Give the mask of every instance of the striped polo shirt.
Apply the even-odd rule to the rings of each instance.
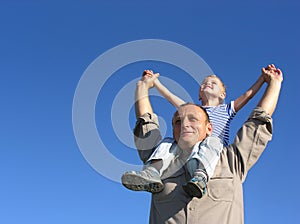
[[[211,122],[213,126],[213,131],[212,135],[215,136],[219,137],[223,142],[224,146],[227,146],[229,143],[229,129],[230,123],[233,118],[236,114],[234,110],[234,101],[232,101],[228,104],[221,104],[217,106],[204,106],[209,116]]]

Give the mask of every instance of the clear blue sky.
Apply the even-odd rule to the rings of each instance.
[[[109,175],[105,176],[95,169],[84,157],[74,132],[72,117],[73,100],[80,81],[92,62],[111,49],[127,42],[146,39],[154,39],[170,41],[190,49],[202,58],[216,74],[220,76],[228,87],[227,100],[234,99],[244,92],[259,76],[261,67],[273,62],[284,71],[284,82],[277,109],[274,114],[274,135],[262,157],[249,173],[244,186],[245,224],[286,223],[299,223],[299,171],[298,116],[293,114],[300,105],[298,98],[300,45],[299,15],[300,3],[292,0],[258,1],[175,1],[141,0],[77,1],[1,0],[0,5],[0,78],[1,116],[0,135],[0,223],[9,224],[46,224],[147,223],[150,205],[150,195],[145,192],[131,192],[109,176],[119,176],[118,168],[108,164],[105,156],[95,157],[95,161],[100,161]],[[99,137],[111,155],[122,163],[140,165],[136,151],[123,141],[131,142],[133,137],[129,132],[135,124],[131,101],[134,89],[127,88],[140,76],[143,69],[152,69],[180,85],[197,102],[198,84],[184,71],[167,63],[152,61],[141,61],[124,66],[104,80],[94,107],[95,122]],[[262,94],[262,90],[237,115],[231,126],[231,140]],[[153,101],[168,127],[171,113],[175,111],[164,99],[155,96]],[[110,63],[120,60],[128,55],[117,55]],[[124,110],[119,106],[121,101],[127,103]],[[98,80],[108,75],[98,72]],[[87,87],[85,97],[89,98],[90,91]],[[166,129],[166,135],[170,135],[172,130]],[[199,74],[199,82],[204,74]],[[158,56],[164,53],[157,51]],[[174,58],[182,56],[174,54]]]

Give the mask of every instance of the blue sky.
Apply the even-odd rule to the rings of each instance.
[[[299,223],[299,198],[299,147],[297,143],[299,120],[293,113],[300,106],[297,91],[299,81],[298,68],[300,47],[299,14],[300,4],[296,1],[259,1],[243,2],[235,0],[223,1],[144,1],[138,0],[76,1],[1,0],[0,5],[0,78],[1,113],[0,170],[1,175],[0,194],[0,223],[10,224],[23,223],[79,224],[84,223],[147,223],[150,205],[150,195],[145,192],[131,192],[110,177],[119,175],[120,167],[113,167],[98,150],[100,156],[94,159],[103,165],[106,175],[100,172],[81,154],[88,149],[80,147],[74,129],[73,104],[80,81],[99,58],[112,49],[126,43],[147,39],[170,41],[193,51],[205,61],[212,71],[221,77],[228,88],[227,101],[234,99],[243,93],[259,76],[261,67],[273,62],[284,71],[284,80],[278,106],[274,114],[274,135],[262,157],[249,173],[244,186],[245,224],[286,223]],[[128,131],[134,126],[134,115],[131,102],[133,90],[129,89],[145,68],[160,72],[162,77],[175,81],[197,102],[198,83],[204,75],[199,73],[199,80],[194,81],[187,72],[173,65],[163,62],[148,60],[130,63],[111,74],[97,73],[97,81],[106,76],[95,103],[93,116],[98,134],[108,152],[122,164],[141,165],[137,153],[131,146],[133,136]],[[231,126],[231,138],[256,104],[263,91],[262,89],[237,115]],[[174,108],[158,96],[154,96],[153,104],[168,126]],[[110,64],[131,56],[131,51],[117,56]],[[91,92],[87,87],[85,97],[89,99]],[[126,102],[124,111],[117,103]],[[172,130],[166,129],[166,135],[170,135]],[[158,55],[165,53],[157,51]]]

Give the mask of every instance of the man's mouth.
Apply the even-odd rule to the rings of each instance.
[[[181,135],[185,135],[192,134],[195,132],[189,131],[183,131],[182,130]]]

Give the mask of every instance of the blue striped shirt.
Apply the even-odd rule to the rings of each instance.
[[[234,110],[234,101],[232,101],[228,104],[221,104],[217,106],[204,106],[209,116],[211,122],[213,126],[213,131],[212,136],[216,136],[220,138],[223,142],[224,146],[227,146],[229,143],[229,129],[230,123],[233,118],[236,114]]]

